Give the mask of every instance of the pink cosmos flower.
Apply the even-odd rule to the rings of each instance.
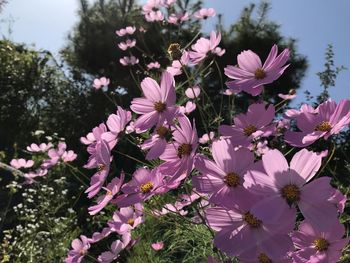
[[[164,7],[164,0],[148,0],[145,5],[143,5],[142,9],[144,14],[145,14],[158,9],[162,7],[163,5]]]
[[[32,152],[45,152],[49,150],[49,149],[53,147],[53,144],[51,143],[47,143],[49,144],[42,143],[39,145],[38,145],[34,143],[33,143],[29,146],[26,147],[27,151]]]
[[[208,142],[213,140],[215,136],[215,133],[211,131],[209,134],[205,134],[199,139],[199,143],[202,144],[207,144]]]
[[[202,38],[198,39],[196,43],[191,47],[193,51],[189,51],[189,55],[192,63],[194,64],[198,64],[199,63],[206,58],[206,57],[209,51],[210,52],[215,55],[220,56],[222,56],[225,52],[225,50],[218,47],[219,44],[221,40],[221,33],[215,34],[217,33],[213,30],[210,34],[210,39]]]
[[[96,243],[103,239],[107,237],[112,233],[115,231],[112,231],[110,227],[106,227],[104,228],[103,228],[101,232],[94,232],[92,236],[92,237],[87,239],[90,244]]]
[[[24,174],[24,178],[26,179],[26,184],[32,184],[34,182],[34,178],[39,177],[41,177],[47,174],[48,170],[46,169],[39,169],[41,168],[38,169],[34,172],[29,172]]]
[[[163,188],[164,184],[163,183],[164,175],[159,172],[158,169],[149,170],[145,168],[138,168],[133,175],[133,179],[129,182],[123,185],[122,190],[124,195],[119,196],[116,202],[119,207],[124,207],[139,203],[146,200],[150,198],[156,194],[160,194],[165,192]]]
[[[159,62],[155,61],[157,62],[152,62],[147,65],[147,68],[150,69],[159,69],[160,67],[160,66]]]
[[[66,263],[80,263],[85,255],[86,255],[90,247],[90,245],[86,236],[82,235],[81,234],[80,239],[74,239],[71,244],[73,249],[69,251],[67,258],[65,260]]]
[[[67,151],[65,151],[61,157],[64,162],[69,162],[73,161],[77,158],[77,154],[73,153],[75,152],[71,150]]]
[[[290,238],[287,234],[294,228],[294,217],[295,209],[291,208],[283,211],[274,208],[274,204],[261,201],[253,195],[247,199],[239,199],[239,206],[231,205],[226,208],[218,207],[210,208],[205,211],[206,218],[211,228],[219,232],[215,234],[214,242],[215,246],[226,253],[230,256],[246,257],[250,255],[256,255],[258,251],[262,250],[268,253],[269,257],[280,258],[286,255],[286,253],[292,249],[292,242]]]
[[[121,37],[127,35],[127,34],[131,35],[134,34],[135,30],[136,32],[136,27],[131,26],[127,26],[129,27],[123,28],[121,29],[116,31],[116,34]]]
[[[135,209],[132,207],[123,207],[118,211],[114,212],[113,219],[108,222],[108,224],[111,228],[112,230],[117,232],[119,234],[125,234],[126,232],[130,232],[131,230],[135,228],[143,222],[142,211],[141,209],[141,212],[137,209],[142,207],[141,206],[140,204],[136,204]]]
[[[145,14],[145,18],[147,22],[163,21],[164,19],[164,14],[159,10],[155,11],[152,11],[148,13]]]
[[[234,146],[238,146],[249,147],[252,141],[258,138],[263,137],[269,137],[274,133],[276,129],[276,125],[271,123],[273,119],[275,114],[275,110],[273,105],[269,105],[266,110],[266,105],[262,103],[252,104],[250,105],[246,114],[241,114],[237,115],[234,119],[234,125],[230,126],[226,125],[222,125],[218,128],[221,135],[229,137],[233,143]]]
[[[152,249],[156,251],[161,250],[164,248],[164,243],[165,242],[161,241],[159,242],[158,242],[151,244]]]
[[[288,94],[284,94],[280,93],[277,95],[284,100],[290,100],[294,99],[297,95],[296,96],[296,91],[293,89],[291,89]]]
[[[284,50],[281,54],[277,56],[278,50],[277,45],[274,45],[271,50],[263,66],[258,55],[251,50],[243,51],[237,56],[238,66],[228,65],[225,69],[225,75],[234,81],[228,81],[226,84],[229,88],[236,92],[244,91],[254,96],[259,95],[262,91],[263,85],[271,83],[280,77],[289,65],[285,65],[285,64],[289,58],[290,53],[288,49],[284,49]]]
[[[301,114],[305,112],[310,112],[308,113],[314,114],[318,113],[318,109],[315,109],[311,106],[307,104],[302,104],[300,110],[294,109],[289,109],[284,112],[284,116],[291,119],[295,118]]]
[[[295,245],[299,250],[293,253],[293,261],[298,263],[307,262],[313,263],[320,262],[329,263],[338,262],[342,254],[341,252],[344,247],[349,243],[350,238],[341,239],[345,233],[345,229],[343,225],[338,222],[333,225],[325,231],[318,229],[316,225],[311,224],[309,221],[306,220],[301,223],[299,227],[299,231],[297,231],[292,234],[292,238]]]
[[[119,178],[115,178],[109,183],[105,189],[106,190],[106,194],[102,196],[100,196],[97,200],[97,205],[92,206],[88,208],[89,212],[90,215],[94,215],[101,211],[113,198],[120,190],[122,185],[124,181],[124,176],[125,178],[124,172],[121,172],[121,177]]]
[[[102,87],[107,87],[109,85],[110,81],[109,79],[105,77],[101,77],[100,79],[94,79],[93,83],[93,87],[97,90],[101,88]]]
[[[182,55],[180,59],[181,60],[175,60],[173,61],[171,66],[167,67],[166,71],[170,73],[173,76],[181,75],[182,73],[182,67],[188,65],[190,59],[189,54],[187,51],[183,51]]]
[[[44,160],[42,164],[41,163],[41,168],[46,169],[48,169],[52,167],[58,163],[59,161],[68,162],[72,161],[76,159],[77,155],[72,151],[71,150],[67,152],[66,150],[67,146],[65,142],[59,142],[58,147],[57,149],[51,149],[48,151],[48,155],[50,158],[51,159]]]
[[[196,108],[196,104],[191,101],[187,101],[185,106],[181,106],[179,107],[179,111],[180,113],[188,115],[189,114],[195,110]]]
[[[168,21],[171,24],[177,24],[188,20],[189,19],[189,15],[186,11],[185,13],[174,13],[170,15],[169,14]]]
[[[99,192],[103,185],[109,173],[111,157],[110,149],[107,142],[103,140],[97,142],[93,153],[90,157],[90,159],[88,163],[90,167],[84,166],[86,168],[97,168],[98,170],[92,177],[90,183],[90,187],[84,192],[88,194],[88,198],[92,198]]]
[[[211,150],[214,161],[210,160],[203,156],[198,156],[195,161],[195,167],[201,173],[197,176],[192,177],[192,181],[193,185],[199,193],[209,194],[210,196],[209,201],[215,204],[222,205],[226,204],[227,202],[234,203],[240,199],[250,198],[251,194],[243,186],[244,181],[243,177],[247,170],[254,162],[254,154],[245,148],[241,148],[236,151],[230,140],[221,139],[213,142]]]
[[[174,85],[174,79],[168,72],[164,71],[162,75],[160,86],[158,84],[154,79],[148,77],[144,79],[141,83],[141,87],[145,97],[141,98],[135,98],[132,100],[130,108],[137,114],[143,114],[134,122],[134,127],[140,131],[144,131],[152,127],[157,124],[162,124],[165,120],[169,123],[171,123],[176,114],[177,108],[175,104],[176,100],[176,95]]]
[[[249,147],[250,149],[253,148],[252,149],[257,156],[261,156],[267,153],[270,149],[268,146],[268,141],[266,140],[262,141],[260,141],[255,145],[253,147]]]
[[[124,42],[120,42],[118,45],[119,48],[124,51],[135,46],[136,44],[136,40],[134,39],[128,39]]]
[[[274,202],[274,209],[282,211],[292,206],[297,205],[305,218],[314,224],[322,228],[327,227],[337,220],[337,210],[335,206],[328,201],[334,191],[330,184],[331,177],[323,177],[310,181],[319,169],[321,165],[322,157],[311,151],[304,149],[294,155],[289,165],[281,152],[277,150],[271,150],[262,156],[262,163],[264,171],[257,169],[251,169],[245,176],[244,186],[254,193],[266,196],[272,202]]]
[[[326,140],[332,135],[337,134],[346,127],[350,124],[350,100],[341,100],[338,104],[332,100],[328,100],[318,106],[316,113],[311,113],[307,111],[299,114],[296,118],[297,126],[301,131],[297,132],[287,131],[285,134],[285,141],[293,146],[300,147],[304,147],[310,145],[320,138],[324,137]]]
[[[175,125],[175,130],[173,133],[173,137],[174,141],[168,144],[167,145],[165,150],[159,159],[166,161],[163,165],[161,169],[167,174],[171,174],[172,176],[171,181],[175,181],[184,179],[193,169],[194,158],[198,144],[198,138],[196,128],[194,123],[192,126],[189,120],[186,116],[182,116],[178,118],[179,125]]]
[[[81,137],[80,139],[81,143],[86,144],[84,145],[89,145],[96,142],[97,141],[101,140],[101,137],[103,133],[107,132],[107,128],[105,124],[103,123],[102,123],[94,128],[93,128],[92,132],[88,133],[86,137]]]
[[[185,94],[188,98],[193,99],[199,97],[201,90],[199,86],[197,84],[196,86],[188,88],[185,90]]]
[[[98,262],[105,263],[110,263],[115,261],[118,257],[120,252],[128,246],[131,242],[131,236],[128,234],[126,234],[122,236],[122,240],[117,240],[112,243],[111,246],[110,250],[108,251],[103,252],[98,258]]]
[[[139,59],[134,56],[130,56],[130,57],[125,56],[119,60],[122,65],[125,66],[134,65],[139,63]]]
[[[33,166],[34,165],[34,161],[32,160],[26,160],[22,158],[18,159],[12,159],[10,163],[11,166],[17,169],[24,168],[29,168]]]
[[[334,204],[337,208],[338,209],[338,213],[343,213],[345,208],[345,205],[347,201],[347,197],[343,194],[337,189],[335,189],[333,195],[327,200]]]
[[[193,14],[194,17],[198,19],[207,19],[208,17],[212,17],[216,15],[216,13],[215,9],[211,8],[205,9],[207,8],[203,8]]]

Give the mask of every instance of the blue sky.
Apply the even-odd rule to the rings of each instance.
[[[328,0],[296,0],[292,1],[284,0],[271,0],[272,7],[269,18],[281,25],[283,35],[298,39],[298,49],[300,53],[305,55],[309,58],[310,67],[299,91],[299,99],[295,102],[300,102],[303,98],[302,92],[307,89],[315,96],[320,92],[319,81],[316,73],[323,70],[324,58],[324,53],[328,43],[333,44],[335,52],[335,65],[343,65],[349,69],[340,73],[336,87],[330,90],[331,96],[338,101],[342,98],[350,98],[350,33],[349,27],[350,23],[350,17],[348,13],[350,9],[350,0],[338,0],[334,1]],[[10,0],[0,15],[0,20],[11,18],[12,22],[12,33],[9,37],[15,41],[33,44],[37,47],[49,50],[56,55],[59,49],[63,46],[68,32],[78,20],[77,11],[78,5],[76,0]],[[243,7],[251,3],[260,3],[258,0],[245,1],[241,0],[205,0],[204,7],[213,7],[223,15],[224,24],[228,25],[237,20]],[[8,23],[1,22],[0,27],[1,34],[8,37]],[[211,30],[212,24],[209,20],[205,26],[206,31]]]

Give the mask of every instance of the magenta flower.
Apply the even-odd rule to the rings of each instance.
[[[116,34],[121,37],[127,35],[127,34],[131,35],[134,34],[135,30],[136,32],[136,27],[131,26],[127,26],[129,27],[123,28],[121,29],[116,31]]]
[[[26,160],[22,158],[18,159],[12,159],[10,163],[11,166],[17,169],[24,168],[29,168],[33,166],[34,165],[34,161],[32,160]]]
[[[158,84],[154,79],[148,77],[144,79],[141,83],[141,87],[145,97],[141,98],[135,98],[132,100],[130,108],[137,114],[143,114],[134,122],[134,127],[139,130],[144,131],[152,127],[157,124],[162,124],[165,120],[169,123],[172,122],[177,110],[175,103],[176,101],[176,95],[174,85],[174,79],[168,72],[164,71],[162,75],[160,86]]]
[[[234,81],[228,81],[226,84],[229,88],[236,92],[244,91],[254,96],[259,95],[262,91],[263,85],[271,83],[280,77],[289,65],[285,65],[288,59],[290,53],[288,49],[285,49],[281,54],[277,56],[278,50],[277,45],[274,45],[271,50],[263,66],[258,55],[251,50],[243,51],[237,56],[238,66],[228,65],[225,69],[225,75]]]
[[[152,249],[156,251],[161,250],[164,248],[164,242],[160,241],[161,242],[152,243],[151,245]]]
[[[230,126],[226,125],[222,125],[218,128],[221,135],[229,137],[233,143],[234,146],[238,146],[249,147],[252,141],[258,138],[263,137],[269,137],[275,132],[276,126],[275,124],[271,124],[275,114],[275,110],[273,105],[269,105],[266,110],[265,104],[261,103],[257,104],[252,104],[250,105],[246,114],[241,114],[237,115],[234,119],[234,125]]]
[[[135,209],[132,207],[123,207],[118,211],[114,212],[113,219],[114,220],[109,221],[108,224],[112,230],[117,232],[119,234],[125,234],[126,232],[130,232],[131,230],[135,228],[143,222],[142,212],[143,211],[138,209],[142,207],[138,204],[135,204]]]
[[[182,116],[178,118],[179,125],[175,125],[175,130],[173,133],[173,137],[174,141],[168,144],[167,145],[165,150],[159,159],[166,161],[162,166],[161,169],[165,174],[172,175],[169,181],[175,181],[184,179],[193,169],[194,158],[198,144],[198,138],[196,129],[195,125],[192,126],[189,120],[186,116]]]
[[[197,176],[192,177],[192,182],[195,189],[200,193],[209,194],[209,201],[215,204],[224,205],[227,203],[236,203],[236,201],[241,199],[250,198],[251,194],[243,186],[244,181],[243,177],[247,170],[254,162],[254,154],[245,148],[241,148],[235,151],[231,141],[222,139],[223,140],[214,141],[211,149],[214,162],[203,156],[199,156],[196,158],[195,165],[196,169],[201,173]]]
[[[120,190],[122,185],[124,181],[124,176],[125,178],[124,172],[121,172],[121,177],[119,178],[115,178],[109,183],[105,189],[106,190],[106,194],[102,196],[100,196],[97,200],[97,205],[92,206],[88,208],[89,212],[90,215],[94,215],[101,211],[113,198]]]
[[[163,188],[164,184],[163,183],[164,175],[159,172],[158,169],[149,170],[145,168],[140,168],[133,173],[133,179],[129,182],[123,185],[122,190],[124,195],[119,196],[116,202],[119,207],[124,207],[139,203],[148,199],[152,197],[153,195],[163,193],[165,192]]]
[[[185,94],[188,98],[193,99],[199,97],[199,96],[201,92],[201,90],[199,86],[197,84],[196,86],[188,88],[185,90]]]
[[[193,14],[194,17],[198,19],[207,19],[208,17],[212,17],[216,15],[215,9],[214,8],[210,8],[206,9],[207,8],[203,8]]]
[[[304,147],[310,145],[320,138],[325,138],[326,140],[332,135],[337,134],[346,127],[350,124],[350,100],[341,100],[338,104],[332,100],[328,100],[317,107],[315,114],[308,111],[304,111],[296,116],[297,127],[302,131],[298,132],[287,131],[285,134],[285,141],[293,146],[300,147]]]
[[[258,251],[264,251],[275,258],[282,258],[292,247],[292,242],[290,238],[287,234],[294,228],[294,217],[295,209],[291,208],[284,211],[279,210],[275,208],[274,204],[261,201],[253,195],[247,199],[240,199],[239,207],[231,204],[228,208],[217,207],[207,209],[205,213],[209,226],[219,232],[215,235],[214,242],[215,246],[226,253],[230,256],[246,257],[250,255],[256,255]]]
[[[337,220],[337,210],[335,206],[327,200],[330,198],[334,191],[330,184],[331,177],[322,177],[309,182],[320,168],[322,157],[313,152],[303,149],[294,155],[289,166],[282,153],[277,150],[271,150],[262,156],[262,164],[265,172],[253,169],[249,170],[245,177],[244,186],[253,192],[267,197],[272,202],[274,202],[274,209],[281,211],[287,209],[291,206],[297,205],[305,218],[314,224],[320,227],[327,227]]]
[[[196,43],[191,47],[193,51],[189,51],[189,55],[192,63],[197,64],[204,60],[209,52],[213,54],[218,56],[222,56],[225,52],[225,50],[220,48],[218,46],[221,40],[221,33],[215,34],[217,33],[213,30],[210,34],[210,39],[202,38],[198,39]]]
[[[136,44],[136,40],[134,39],[128,39],[124,42],[120,42],[118,45],[119,48],[124,51],[135,46]]]
[[[89,157],[91,158],[88,163],[90,169],[93,168],[97,168],[98,170],[92,177],[90,183],[90,188],[86,189],[85,193],[88,193],[88,198],[92,198],[94,196],[99,192],[103,185],[109,173],[111,158],[110,148],[109,147],[107,142],[103,140],[102,140],[98,142],[97,141],[93,154]],[[87,168],[86,166],[83,167]]]
[[[139,59],[134,56],[129,56],[131,57],[124,56],[123,58],[119,58],[121,59],[119,60],[122,65],[125,66],[134,65],[139,63]]]
[[[68,255],[66,259],[65,260],[66,263],[80,263],[83,258],[87,253],[90,247],[90,243],[88,241],[87,237],[81,234],[80,239],[74,239],[71,244],[73,249],[68,252]]]
[[[45,152],[49,150],[49,149],[53,147],[53,144],[51,143],[47,143],[49,144],[42,143],[39,145],[38,145],[34,143],[33,143],[29,146],[26,147],[27,151],[32,152]]]
[[[107,87],[109,85],[110,81],[109,79],[105,77],[101,77],[100,79],[94,79],[93,83],[93,87],[97,90],[101,88],[102,87]]]
[[[338,222],[336,223],[325,231],[320,230],[316,226],[305,220],[301,223],[299,227],[299,231],[297,231],[292,234],[292,238],[295,245],[299,250],[292,254],[293,258],[293,262],[306,262],[315,263],[319,262],[330,263],[338,262],[342,254],[342,250],[349,242],[350,238],[341,239],[345,233],[345,229],[343,225]]]

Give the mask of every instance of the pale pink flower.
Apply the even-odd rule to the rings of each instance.
[[[131,235],[129,234],[125,234],[122,236],[122,240],[117,240],[112,243],[111,246],[110,250],[108,251],[103,252],[98,258],[98,262],[105,263],[110,263],[115,262],[115,261],[118,257],[120,252],[128,246],[132,242]]]
[[[47,143],[49,144],[42,143],[39,145],[38,145],[34,143],[31,144],[31,145],[26,148],[29,152],[45,152],[49,150],[49,149],[53,147],[53,144],[51,143]]]
[[[127,34],[131,35],[134,34],[135,30],[136,32],[136,27],[132,26],[127,26],[129,27],[123,28],[121,29],[116,31],[116,34],[121,37],[127,35]]]
[[[189,15],[186,11],[185,13],[174,13],[170,15],[169,14],[168,21],[171,24],[177,24],[188,20],[189,19]]]
[[[88,241],[87,237],[81,234],[80,239],[74,239],[71,244],[71,245],[73,249],[68,252],[68,255],[66,259],[65,260],[66,263],[80,263],[85,255],[87,254],[90,247],[90,243]]]
[[[189,51],[189,55],[192,63],[197,64],[204,60],[207,56],[209,52],[214,55],[221,56],[225,53],[225,49],[222,49],[218,46],[221,40],[221,33],[215,34],[217,33],[213,30],[210,34],[210,39],[204,38],[203,37],[197,40],[197,42],[193,45],[191,47],[193,51]]]
[[[183,51],[182,55],[180,59],[181,60],[175,60],[173,61],[171,66],[167,67],[166,71],[170,73],[173,76],[181,75],[182,73],[182,67],[188,65],[190,58],[189,59],[189,54],[187,51]]]
[[[80,139],[81,143],[86,144],[84,145],[89,145],[95,143],[100,140],[103,133],[107,132],[107,128],[105,124],[103,123],[102,123],[94,128],[93,128],[92,132],[88,133],[86,137],[81,137]]]
[[[47,174],[48,170],[46,169],[42,169],[40,168],[38,169],[34,172],[29,172],[24,174],[24,178],[26,179],[26,183],[29,184],[33,183],[34,182],[34,178],[39,177],[41,177]]]
[[[113,216],[113,220],[108,221],[108,224],[111,229],[119,234],[124,234],[127,232],[129,232],[135,228],[143,222],[142,209],[143,209],[142,205],[138,204],[135,204],[134,208],[130,206],[131,207],[123,207],[118,211],[114,212]]]
[[[110,227],[106,227],[104,228],[103,228],[101,232],[94,232],[92,236],[92,237],[87,239],[90,244],[96,243],[103,239],[107,237],[112,233],[115,231],[112,231]]]
[[[318,113],[318,109],[315,109],[311,106],[307,104],[302,104],[300,110],[294,109],[289,109],[284,112],[284,116],[291,119],[295,118],[301,114],[307,112],[312,114],[316,114]]]
[[[337,208],[339,213],[343,213],[344,211],[347,200],[347,199],[346,195],[342,194],[338,189],[335,189],[333,195],[327,200],[334,204]]]
[[[144,14],[145,14],[158,9],[164,6],[164,0],[148,0],[145,5],[143,5],[142,9]]]
[[[292,90],[292,92],[289,92],[288,94],[284,94],[280,93],[277,95],[284,100],[290,100],[294,99],[297,95],[295,94],[295,90]]]
[[[209,134],[205,134],[199,139],[199,143],[202,144],[207,144],[208,142],[213,140],[215,136],[215,133],[211,131]]]
[[[162,241],[154,243],[151,244],[152,249],[156,251],[161,250],[164,248],[164,242]]]
[[[134,39],[128,39],[124,42],[120,42],[118,45],[119,48],[124,51],[135,46],[136,44],[136,40]]]
[[[102,87],[107,87],[109,85],[110,81],[109,79],[105,77],[101,77],[100,79],[94,79],[93,83],[93,87],[97,90],[101,88]]]
[[[150,12],[145,14],[145,18],[147,22],[163,21],[164,19],[164,14],[159,10],[155,11],[150,11]]]
[[[180,113],[188,115],[189,114],[195,110],[196,108],[196,104],[194,102],[190,101],[188,101],[185,106],[181,106],[179,107],[179,111]]]
[[[201,90],[199,86],[197,84],[196,86],[188,88],[185,90],[185,94],[188,98],[193,99],[199,97],[199,96],[201,92]]]
[[[207,8],[203,8],[193,14],[194,17],[198,19],[207,19],[208,17],[212,17],[216,15],[216,12],[214,8],[210,8],[206,9]]]
[[[69,151],[65,151],[62,155],[61,157],[64,163],[65,162],[69,162],[73,161],[77,158],[77,154],[75,153],[73,152],[75,151],[70,150]]]
[[[18,159],[12,159],[10,163],[11,166],[17,169],[24,168],[29,168],[33,166],[34,165],[34,161],[32,160],[26,160],[22,158]]]
[[[155,61],[157,62],[152,62],[147,65],[147,68],[150,69],[159,69],[160,67],[160,66],[159,62]]]
[[[247,50],[242,52],[237,56],[238,66],[228,65],[225,69],[225,75],[234,80],[226,82],[226,85],[235,92],[244,91],[254,96],[259,95],[262,91],[263,85],[271,83],[280,77],[289,65],[285,65],[289,57],[290,52],[287,48],[277,57],[278,49],[277,45],[274,45],[271,50],[263,66],[258,55],[251,50]]]
[[[124,56],[123,58],[119,58],[121,59],[119,60],[122,65],[125,66],[134,65],[139,63],[139,59],[134,56],[129,56],[131,57]]]

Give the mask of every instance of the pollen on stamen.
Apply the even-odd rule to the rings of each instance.
[[[322,121],[322,122],[318,124],[315,128],[315,131],[329,132],[332,128],[332,126],[329,122],[325,121]]]
[[[157,128],[156,131],[156,132],[159,136],[159,137],[163,139],[164,138],[165,138],[169,131],[169,129],[168,128],[164,126],[161,126]]]
[[[257,218],[249,212],[248,212],[244,214],[243,219],[250,227],[257,228],[261,226],[262,221]]]
[[[254,125],[250,125],[246,126],[243,130],[243,131],[246,136],[249,136],[258,130],[257,129]]]
[[[140,189],[142,193],[149,193],[153,188],[154,187],[152,182],[148,182],[143,184],[140,186]]]
[[[272,263],[272,260],[264,253],[260,253],[258,257],[259,263]]]
[[[154,108],[157,112],[162,113],[166,108],[166,104],[160,101],[159,101],[154,104]]]
[[[190,144],[181,144],[178,148],[178,157],[182,158],[185,155],[190,155],[190,154],[192,150],[192,145]]]
[[[234,187],[238,186],[240,182],[240,178],[239,175],[233,172],[230,173],[229,173],[224,177],[225,179],[225,183],[230,187]]]
[[[326,239],[322,238],[320,238],[316,239],[313,243],[315,246],[316,250],[321,251],[319,252],[326,251],[328,249],[329,245],[328,241]]]
[[[128,219],[127,223],[131,226],[133,226],[135,221],[133,220],[135,219],[132,218]]]
[[[292,204],[299,201],[300,199],[300,189],[295,185],[290,184],[283,187],[281,191],[282,197],[286,199],[286,201],[290,204]]]
[[[97,166],[97,170],[100,172],[104,170],[105,170],[105,165],[101,164],[98,164]]]
[[[260,79],[264,79],[266,76],[266,74],[264,70],[260,68],[256,69],[256,70],[254,74],[255,78],[255,79],[260,80]]]

